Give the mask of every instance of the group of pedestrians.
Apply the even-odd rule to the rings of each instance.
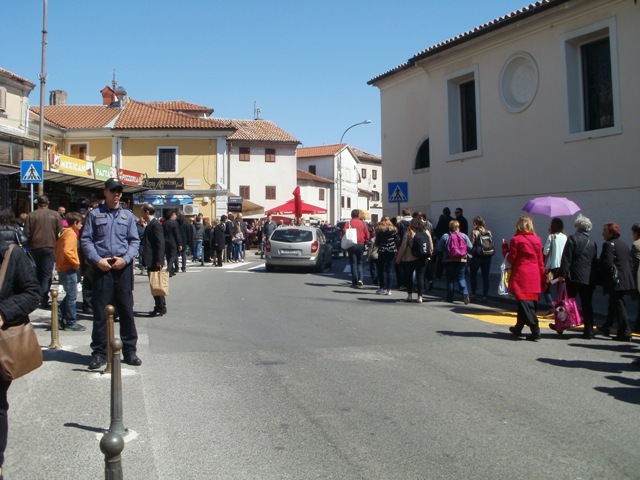
[[[435,228],[425,214],[419,211],[413,212],[405,208],[400,216],[392,218],[385,216],[370,230],[371,241],[363,231],[367,228],[362,226],[362,242],[370,241],[369,254],[372,277],[379,287],[376,294],[391,295],[392,279],[395,273],[397,288],[407,293],[406,302],[413,302],[416,293],[415,303],[423,303],[427,291],[432,290],[434,280],[444,277],[446,284],[446,301],[453,302],[457,286],[466,305],[471,302],[471,296],[466,282],[470,263],[472,293],[474,298],[478,287],[477,274],[481,272],[483,294],[479,301],[487,301],[491,257],[494,253],[491,234],[482,217],[475,217],[471,238],[467,235],[468,223],[461,208],[457,208],[455,219],[450,214],[450,209],[445,208]],[[358,282],[362,282],[361,271],[358,267],[360,258],[357,246],[348,250],[352,273],[352,286],[358,286]],[[350,224],[354,223],[359,211],[354,209]],[[350,225],[345,224],[342,235]]]
[[[525,338],[535,342],[541,338],[537,312],[537,302],[540,294],[545,294],[547,303],[554,303],[549,288],[551,283],[557,283],[561,289],[565,288],[568,298],[580,298],[584,328],[582,339],[592,339],[595,333],[592,301],[595,287],[600,284],[608,298],[607,318],[602,326],[597,327],[597,332],[610,337],[612,325],[617,324],[616,340],[626,342],[631,340],[632,330],[640,330],[639,318],[634,326],[630,324],[626,308],[625,295],[638,298],[639,290],[638,266],[640,261],[640,224],[633,225],[631,231],[634,241],[631,249],[621,237],[621,227],[610,221],[603,225],[602,236],[604,241],[599,257],[596,241],[589,237],[593,224],[585,215],[578,215],[575,220],[575,233],[568,237],[563,232],[563,224],[559,218],[552,219],[547,240],[543,246],[541,239],[536,235],[532,218],[522,214],[516,225],[516,233],[509,243],[503,242],[502,251],[512,269],[508,288],[517,300],[518,307],[516,324],[509,328],[512,334],[519,336],[526,325],[532,332]],[[553,329],[559,328],[553,323],[549,325]]]
[[[559,218],[551,219],[548,236],[543,240],[536,235],[532,217],[523,214],[517,221],[513,238],[502,242],[501,251],[511,269],[509,291],[517,300],[517,322],[509,330],[519,337],[526,325],[531,331],[528,340],[537,341],[541,338],[537,312],[540,295],[549,308],[543,316],[552,316],[554,300],[551,285],[555,285],[556,300],[565,288],[568,298],[580,298],[584,329],[582,338],[589,339],[594,335],[593,295],[597,285],[601,285],[608,298],[607,320],[596,331],[608,337],[613,326],[617,325],[616,341],[630,341],[632,330],[640,331],[640,308],[634,325],[628,319],[625,299],[629,297],[640,300],[640,223],[631,227],[633,242],[630,248],[621,237],[621,229],[616,223],[608,222],[603,226],[602,235],[604,241],[599,255],[596,241],[590,238],[591,221],[582,214],[575,218],[575,234],[565,235],[563,221]],[[482,216],[473,217],[470,236],[462,208],[455,209],[455,219],[445,207],[434,229],[424,214],[404,209],[401,216],[395,218],[383,217],[372,229],[365,223],[359,210],[353,210],[350,221],[345,223],[340,235],[345,235],[348,228],[356,228],[358,243],[347,250],[351,267],[351,285],[357,289],[363,285],[363,250],[368,252],[373,282],[378,286],[377,295],[390,295],[394,271],[398,289],[407,292],[406,302],[416,301],[421,304],[434,278],[444,278],[446,287],[445,301],[452,303],[458,290],[465,305],[473,301],[486,302],[490,285],[489,280],[492,258],[496,251],[491,232]],[[478,273],[481,281],[481,295],[477,295],[480,285]],[[470,291],[466,279],[470,278]]]

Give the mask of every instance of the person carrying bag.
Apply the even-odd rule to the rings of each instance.
[[[14,246],[10,247],[4,240],[0,238],[0,261],[2,265],[0,269],[0,333],[5,335],[5,340],[0,340],[0,362],[3,368],[0,377],[0,478],[2,478],[2,467],[4,460],[4,453],[7,443],[8,428],[7,413],[8,407],[7,392],[12,380],[17,378],[39,367],[42,363],[42,353],[35,334],[29,320],[29,314],[37,308],[40,301],[40,287],[34,270],[27,256],[21,249]],[[16,340],[20,343],[25,337],[27,341],[25,346],[17,348],[10,348],[10,344]],[[22,334],[14,336],[15,330]]]

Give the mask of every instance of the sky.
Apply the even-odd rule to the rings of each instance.
[[[100,90],[115,78],[134,101],[183,100],[215,109],[213,116],[222,118],[253,119],[256,106],[262,119],[270,120],[299,140],[303,147],[337,144],[347,127],[367,119],[373,123],[352,128],[344,137],[344,142],[378,156],[381,152],[380,100],[378,88],[366,84],[369,80],[392,69],[427,48],[530,4],[525,0],[153,0],[47,0],[46,105],[51,90],[66,90],[69,105],[99,105],[102,101]],[[31,106],[39,106],[44,0],[1,0],[3,23],[0,33],[0,66],[36,84],[29,98]]]

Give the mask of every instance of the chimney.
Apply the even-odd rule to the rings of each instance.
[[[108,86],[106,86],[99,92],[102,94],[103,102],[102,104],[106,106],[112,105],[116,100],[116,96],[114,90]]]
[[[51,90],[49,97],[49,104],[53,106],[56,105],[64,106],[67,105],[67,92],[62,90]]]
[[[125,88],[121,86],[119,86],[115,88],[115,92],[114,93],[116,97],[116,101],[119,101],[120,105],[123,106],[125,105],[127,98],[127,92]]]

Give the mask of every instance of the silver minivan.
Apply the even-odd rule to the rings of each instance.
[[[301,267],[312,268],[320,273],[325,268],[331,268],[333,259],[331,246],[327,241],[323,233],[319,228],[303,226],[292,226],[290,227],[277,227],[267,241],[265,248],[265,267],[268,272],[273,271],[275,267]]]

